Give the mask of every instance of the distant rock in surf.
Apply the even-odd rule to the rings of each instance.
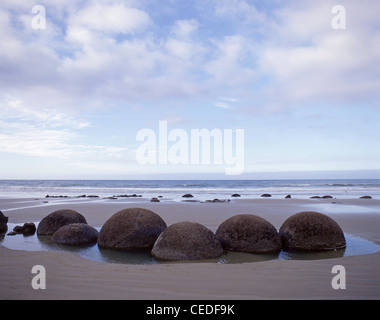
[[[194,196],[191,194],[186,194],[181,197],[185,198],[191,198]]]
[[[241,195],[236,193],[234,194],[232,194],[231,197],[241,197]]]
[[[223,200],[219,199],[215,199],[211,200],[207,200],[204,202],[209,203],[224,203],[228,202],[227,203],[231,201],[230,199],[221,199]]]
[[[289,195],[285,196],[285,199],[290,199],[291,197],[290,193]]]
[[[359,198],[361,199],[372,199],[372,197],[367,195],[368,196],[363,196]]]
[[[270,194],[262,194],[261,197],[272,197],[272,195]]]
[[[32,222],[28,223],[24,223],[24,225],[22,226],[18,226],[14,227],[13,231],[16,233],[24,234],[25,235],[33,235],[36,231],[36,227],[34,223]]]

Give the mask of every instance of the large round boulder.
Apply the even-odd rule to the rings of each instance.
[[[63,210],[58,210],[50,214],[41,220],[38,226],[37,231],[37,235],[52,235],[60,228],[66,225],[74,223],[83,223],[87,224],[86,218],[76,211],[67,209],[61,209]]]
[[[157,214],[147,209],[139,208],[129,208],[118,212],[108,219],[101,229],[98,238],[98,243],[100,247],[107,248],[127,250],[144,249],[150,249],[153,245],[161,233],[165,230],[167,226],[164,220]]]
[[[296,250],[313,251],[319,251],[341,249],[346,247],[346,242],[344,234],[338,223],[328,216],[318,212],[300,212],[288,218],[282,225],[280,229],[280,235],[284,248]]]
[[[0,210],[0,233],[2,233],[6,232],[8,228],[7,225],[8,221],[8,217],[4,216],[4,215]]]
[[[217,239],[220,241],[224,249],[234,251],[253,253],[267,253],[280,251],[282,246],[280,236],[276,228],[269,222],[263,218],[252,214],[238,214],[224,221],[218,228],[216,234]]]
[[[98,236],[98,231],[90,225],[83,223],[76,223],[72,224],[66,225],[59,229],[53,234],[52,239],[55,242],[59,244],[70,245],[74,246],[87,245],[93,244],[97,242]]]
[[[161,234],[155,243],[151,253],[156,258],[164,260],[195,260],[216,258],[222,254],[223,250],[221,245],[213,232],[201,224],[194,222],[180,222],[171,225]]]

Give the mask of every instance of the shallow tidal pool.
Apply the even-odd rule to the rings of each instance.
[[[319,252],[301,252],[281,250],[280,252],[269,254],[259,254],[225,251],[220,257],[213,259],[190,261],[178,261],[174,262],[162,261],[155,259],[150,253],[150,251],[122,251],[99,248],[97,244],[89,246],[76,247],[56,244],[52,241],[50,236],[39,236],[35,233],[34,235],[26,236],[19,234],[12,236],[6,234],[0,236],[0,244],[9,249],[15,250],[34,251],[63,251],[72,252],[86,259],[101,262],[141,265],[146,265],[162,263],[198,263],[203,262],[225,264],[255,262],[270,260],[312,260],[336,258],[348,256],[372,254],[380,251],[380,245],[363,238],[349,234],[345,234],[346,241],[347,245],[345,249]],[[8,223],[8,232],[14,228],[17,224]]]

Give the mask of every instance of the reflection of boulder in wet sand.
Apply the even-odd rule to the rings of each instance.
[[[346,242],[343,231],[337,223],[331,218],[323,214],[316,212],[300,212],[288,218],[282,225],[280,229],[280,233],[283,246],[288,249],[311,251],[318,251],[340,249],[346,247]]]
[[[37,235],[51,235],[55,232],[60,228],[68,224],[77,223],[87,223],[86,219],[81,214],[74,210],[62,209],[63,210],[58,210],[50,214],[41,220],[38,226],[37,231]]]
[[[8,221],[8,217],[4,216],[4,215],[0,210],[0,233],[4,233],[6,232],[8,228],[7,225]]]
[[[59,229],[53,234],[52,239],[55,242],[59,244],[70,245],[88,245],[93,244],[97,242],[98,235],[98,231],[90,225],[82,223],[75,223],[73,224],[65,225]]]
[[[152,255],[159,259],[168,260],[195,260],[216,258],[222,254],[223,250],[221,245],[213,232],[201,224],[194,222],[179,222],[168,227],[160,236],[155,243],[152,251]]]
[[[261,197],[268,197],[268,198],[273,196],[270,194],[262,194]]]
[[[120,249],[127,250],[144,249],[151,248],[158,237],[167,227],[163,219],[155,213],[149,210],[141,208],[129,208],[118,212],[108,219],[101,229],[99,234],[98,241],[99,246],[106,248]]]
[[[280,236],[275,227],[269,222],[263,218],[252,214],[241,214],[232,217],[223,222],[218,228],[216,234],[224,249],[234,251],[257,253],[275,252],[281,250],[281,243]]]

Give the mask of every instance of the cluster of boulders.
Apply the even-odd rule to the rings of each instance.
[[[219,257],[225,250],[260,254],[265,253],[278,252],[282,249],[293,250],[318,251],[342,249],[346,246],[345,236],[341,228],[332,218],[317,212],[300,212],[288,218],[282,225],[278,231],[270,222],[259,216],[251,214],[241,214],[230,217],[219,225],[215,233],[206,227],[196,222],[179,222],[168,226],[162,218],[154,212],[143,208],[129,208],[117,212],[106,221],[99,232],[87,223],[85,217],[76,211],[67,209],[55,211],[44,218],[39,224],[37,230],[38,237],[49,235],[55,243],[67,245],[89,245],[97,243],[100,248],[123,250],[151,250],[151,254],[158,259],[167,260],[195,260],[215,258]],[[0,213],[0,222],[8,220]]]
[[[11,230],[7,235],[11,235],[22,234],[27,236],[28,235],[33,235],[36,231],[36,227],[34,223],[30,222],[31,223],[26,223],[25,222],[23,226],[15,226],[12,232]],[[7,226],[8,221],[8,217],[4,216],[4,215],[0,210],[0,234],[4,234],[6,233],[8,229],[8,224]]]
[[[326,215],[316,212],[303,212],[293,215],[284,222],[279,231],[269,222],[263,218],[252,214],[242,214],[233,216],[222,223],[215,233],[197,222],[181,222],[173,224],[167,227],[165,222],[155,213],[149,210],[140,208],[133,208],[123,210],[110,217],[99,232],[98,245],[103,248],[124,250],[151,249],[151,254],[158,259],[169,260],[194,260],[215,258],[221,255],[225,250],[254,253],[263,253],[278,252],[283,248],[288,249],[312,251],[331,250],[344,248],[346,243],[343,231],[335,221]]]
[[[93,227],[87,224],[85,217],[76,211],[65,209],[54,211],[43,219],[42,219],[37,228],[37,235],[42,236],[52,236],[52,240],[58,244],[71,245],[87,245],[97,243],[98,231]]]

